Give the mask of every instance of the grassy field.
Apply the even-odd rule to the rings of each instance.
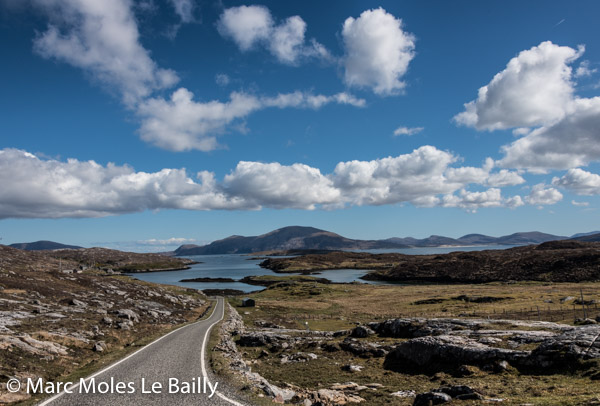
[[[271,287],[261,292],[249,295],[257,301],[254,308],[237,308],[248,326],[254,326],[256,320],[263,320],[290,328],[306,328],[306,322],[311,330],[336,330],[352,328],[358,324],[400,317],[468,317],[538,319],[573,324],[575,317],[583,317],[582,305],[573,307],[573,299],[561,304],[561,299],[571,296],[578,299],[583,291],[585,301],[600,300],[600,283],[557,284],[527,283],[468,285],[418,285],[402,286],[351,284],[323,284],[310,282]],[[319,358],[303,363],[281,363],[282,352],[265,350],[261,347],[243,347],[245,359],[252,364],[252,369],[278,385],[289,384],[313,390],[331,387],[335,383],[353,382],[363,385],[378,383],[384,386],[376,390],[370,389],[359,392],[368,405],[412,405],[413,398],[395,398],[389,394],[401,390],[413,390],[419,393],[438,388],[443,385],[469,385],[488,398],[503,399],[502,405],[600,405],[600,383],[591,379],[583,372],[564,371],[545,375],[530,375],[511,368],[501,373],[491,373],[472,366],[472,376],[459,377],[442,372],[431,375],[399,373],[383,369],[383,358],[359,358],[345,351],[327,352],[318,347],[297,348],[293,350],[314,353]],[[382,344],[392,344],[402,340],[376,337],[365,339]],[[345,372],[341,366],[349,364],[363,366],[361,372]],[[591,305],[588,316],[600,315],[600,310]],[[454,402],[466,405],[481,403],[474,401]],[[232,305],[239,306],[239,299],[230,299]],[[600,370],[597,362],[591,366],[596,371]],[[497,327],[507,328],[500,322]],[[344,336],[333,340],[342,341]]]

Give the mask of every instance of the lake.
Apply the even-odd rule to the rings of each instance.
[[[178,271],[141,273],[131,274],[132,277],[149,282],[181,286],[198,289],[233,289],[248,292],[264,289],[260,286],[255,286],[239,282],[225,283],[201,282],[180,282],[181,279],[185,279],[205,277],[214,278],[218,277],[239,280],[246,276],[265,275],[283,275],[260,267],[259,264],[262,260],[251,259],[248,255],[223,254],[225,255],[211,255],[191,256],[187,257],[200,263],[191,265],[191,269]],[[449,247],[430,247],[384,250],[368,250],[372,253],[390,253],[394,252],[412,255],[441,254],[457,251],[475,251],[489,249],[501,249],[512,248],[512,246],[493,245],[495,246]],[[372,284],[390,284],[390,282],[378,281],[364,281],[359,278],[369,271],[352,269],[322,271],[315,275],[340,283],[347,283],[355,281]]]

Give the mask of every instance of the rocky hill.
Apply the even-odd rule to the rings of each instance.
[[[181,258],[174,258],[156,254],[144,254],[120,251],[101,248],[77,249],[66,249],[51,251],[28,251],[0,245],[0,270],[22,270],[53,271],[92,267],[124,272],[133,272],[167,270],[184,269],[193,261]]]
[[[40,241],[25,243],[20,243],[10,244],[9,247],[25,250],[29,250],[33,251],[44,250],[69,249],[79,249],[83,247],[71,245],[67,245],[51,241],[42,240]]]
[[[194,255],[229,254],[250,253],[275,250],[310,249],[332,250],[347,249],[361,250],[365,249],[406,248],[406,245],[386,241],[366,240],[357,240],[346,238],[337,234],[311,227],[290,226],[279,229],[263,235],[247,237],[235,235],[212,243],[205,246],[181,246],[174,253],[179,256]]]
[[[482,283],[496,281],[538,281],[571,282],[600,280],[600,242],[581,242],[573,240],[564,240],[502,250],[493,250],[462,252],[434,255],[379,254],[339,252],[322,255],[308,255],[291,258],[268,258],[260,266],[279,272],[313,272],[326,269],[364,269],[373,270],[363,278],[367,280],[375,280],[405,282],[468,283]]]

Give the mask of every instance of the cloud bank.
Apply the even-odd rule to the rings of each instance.
[[[351,206],[396,204],[409,203],[421,207],[459,207],[474,210],[481,207],[515,207],[523,203],[519,197],[502,198],[499,188],[492,188],[482,192],[466,190],[469,185],[489,186],[498,175],[487,162],[482,168],[450,166],[458,161],[458,157],[430,146],[423,146],[407,154],[368,161],[339,162],[331,174],[323,174],[319,169],[302,164],[283,165],[277,162],[269,163],[242,161],[219,182],[213,172],[200,171],[193,178],[183,169],[163,169],[157,172],[137,172],[127,165],[121,166],[110,163],[104,166],[92,161],[44,159],[22,150],[12,149],[0,150],[0,182],[3,186],[0,196],[0,218],[33,218],[98,217],[150,210],[171,209],[200,210],[258,210],[264,208],[313,210],[317,208],[330,209]],[[520,183],[520,178],[513,178],[513,184]]]

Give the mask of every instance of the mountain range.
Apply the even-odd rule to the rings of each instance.
[[[453,238],[436,235],[421,239],[409,237],[399,238],[397,237],[379,240],[361,240],[347,238],[335,233],[311,227],[289,226],[258,236],[244,236],[234,235],[203,246],[193,245],[183,245],[175,250],[164,254],[177,256],[248,253],[267,251],[314,250],[354,250],[395,249],[419,247],[462,246],[485,245],[520,245],[539,244],[549,241],[571,239],[591,242],[600,240],[600,231],[575,234],[571,236],[561,236],[537,232],[521,232],[499,237],[494,237],[481,234],[468,234],[458,238]],[[32,251],[37,251],[63,249],[77,249],[82,247],[62,244],[51,241],[35,241],[37,242],[11,244],[10,247]]]
[[[419,239],[410,237],[402,238],[391,238],[380,240],[364,240],[350,239],[331,232],[311,227],[291,226],[278,229],[263,235],[246,237],[235,235],[203,246],[191,245],[182,245],[172,253],[177,256],[196,255],[256,253],[261,251],[310,249],[329,250],[357,250],[380,249],[393,249],[419,247],[490,245],[519,245],[538,244],[549,241],[570,239],[574,237],[583,241],[600,241],[600,232],[582,233],[570,237],[547,234],[539,232],[521,232],[499,237],[493,237],[480,234],[469,234],[456,239],[448,237],[433,235],[427,238]]]

